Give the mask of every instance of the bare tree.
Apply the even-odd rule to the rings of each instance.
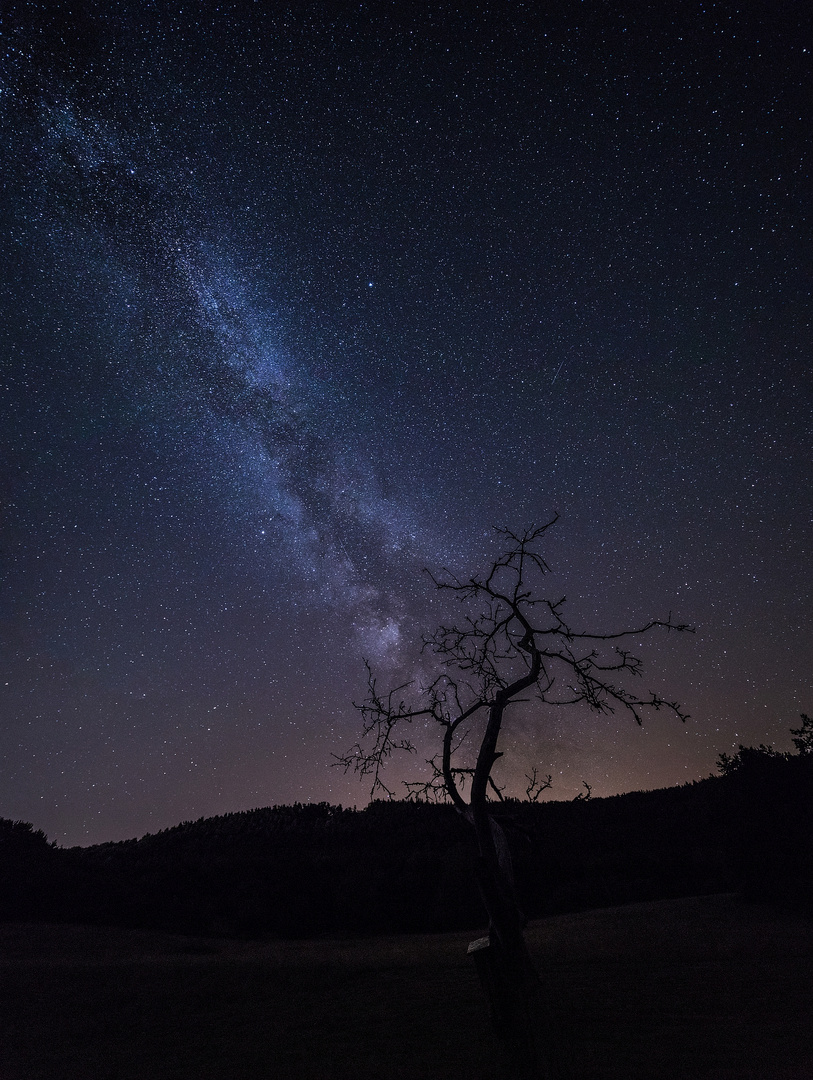
[[[522,534],[500,529],[506,548],[485,573],[462,579],[450,573],[430,577],[436,589],[457,599],[465,609],[460,619],[424,637],[424,650],[437,662],[434,677],[425,685],[404,684],[383,694],[368,664],[368,697],[356,706],[362,716],[362,740],[336,762],[371,782],[371,795],[393,796],[384,779],[384,766],[396,750],[417,750],[407,728],[420,718],[437,724],[441,748],[429,762],[429,779],[405,784],[410,798],[449,799],[474,829],[478,853],[476,877],[489,919],[488,949],[476,960],[491,1000],[492,1014],[503,1042],[508,1073],[513,1079],[555,1075],[535,1044],[530,1008],[536,976],[523,936],[524,920],[515,896],[508,846],[491,807],[504,796],[492,772],[502,753],[498,747],[509,707],[533,701],[538,707],[583,705],[598,713],[626,712],[639,726],[646,710],[667,710],[684,722],[687,717],[676,703],[653,693],[638,695],[626,685],[641,673],[641,661],[624,646],[625,641],[658,629],[690,632],[692,627],[667,620],[652,620],[634,629],[598,634],[574,629],[563,616],[565,598],[550,600],[538,595],[539,582],[550,569],[540,553],[541,540],[556,519]],[[527,798],[535,802],[551,782],[534,768],[527,776]]]

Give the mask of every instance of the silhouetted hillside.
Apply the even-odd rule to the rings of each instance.
[[[0,917],[124,925],[198,934],[308,936],[450,930],[483,926],[484,915],[472,881],[473,850],[469,827],[449,805],[376,801],[360,812],[318,803],[273,807],[188,822],[139,839],[84,848],[58,849],[27,823],[0,821]],[[812,903],[813,754],[785,755],[743,748],[721,776],[674,788],[571,802],[526,803],[507,801],[494,807],[510,841],[521,904],[529,918],[622,903],[742,889],[751,895],[804,906]]]

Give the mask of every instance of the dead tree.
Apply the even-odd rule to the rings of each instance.
[[[393,796],[384,779],[383,768],[394,752],[417,750],[406,730],[416,719],[436,722],[442,743],[436,756],[429,760],[430,778],[406,785],[408,796],[449,800],[472,826],[477,846],[477,881],[489,919],[489,937],[478,942],[474,957],[490,999],[492,1016],[503,1046],[506,1071],[512,1080],[554,1076],[555,1070],[537,1045],[530,1007],[538,980],[523,936],[524,919],[516,901],[507,842],[491,808],[503,795],[492,773],[503,752],[498,747],[509,707],[533,700],[544,714],[544,706],[583,705],[598,713],[626,712],[640,726],[645,710],[667,710],[684,722],[687,717],[678,704],[651,693],[640,696],[625,684],[640,673],[641,663],[622,643],[656,629],[690,631],[691,627],[667,620],[652,620],[634,629],[596,634],[574,629],[563,615],[565,599],[551,600],[539,595],[539,582],[550,570],[539,550],[544,535],[557,519],[547,524],[520,534],[501,529],[506,549],[484,574],[462,579],[448,573],[439,578],[429,574],[435,588],[462,602],[463,617],[424,638],[424,651],[436,659],[436,676],[425,686],[406,684],[382,694],[368,664],[368,694],[357,707],[362,717],[363,739],[336,762],[371,782],[371,795]],[[535,800],[549,783],[534,770],[526,775],[528,799]]]

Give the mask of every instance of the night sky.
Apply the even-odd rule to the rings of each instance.
[[[641,640],[644,680],[634,688],[679,699],[690,721],[659,713],[639,728],[626,716],[550,710],[509,733],[501,781],[515,786],[529,764],[553,774],[552,798],[572,799],[585,779],[597,795],[683,783],[713,773],[717,755],[744,741],[791,749],[788,728],[813,709],[811,253],[811,7],[805,2],[420,4],[362,3],[110,2],[69,7],[21,2],[4,5],[0,80],[2,217],[2,594],[0,598],[0,816],[29,820],[63,845],[121,839],[211,814],[304,800],[364,805],[366,790],[329,763],[356,740],[367,656],[386,682],[419,673],[418,638],[442,613],[422,569],[478,570],[500,550],[493,526],[523,529],[561,515],[546,544],[551,597],[566,595],[573,624],[606,631],[671,614],[698,633]]]

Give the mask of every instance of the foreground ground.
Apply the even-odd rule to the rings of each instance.
[[[242,942],[188,939],[118,929],[0,924],[0,1080],[351,1080],[491,1080],[496,1070],[485,1006],[465,947],[470,935],[403,937],[344,942]],[[807,1080],[813,1079],[813,923],[727,895],[637,905],[559,917],[531,924],[529,938],[542,975],[542,1009],[557,1037],[563,1066],[574,1080]]]

